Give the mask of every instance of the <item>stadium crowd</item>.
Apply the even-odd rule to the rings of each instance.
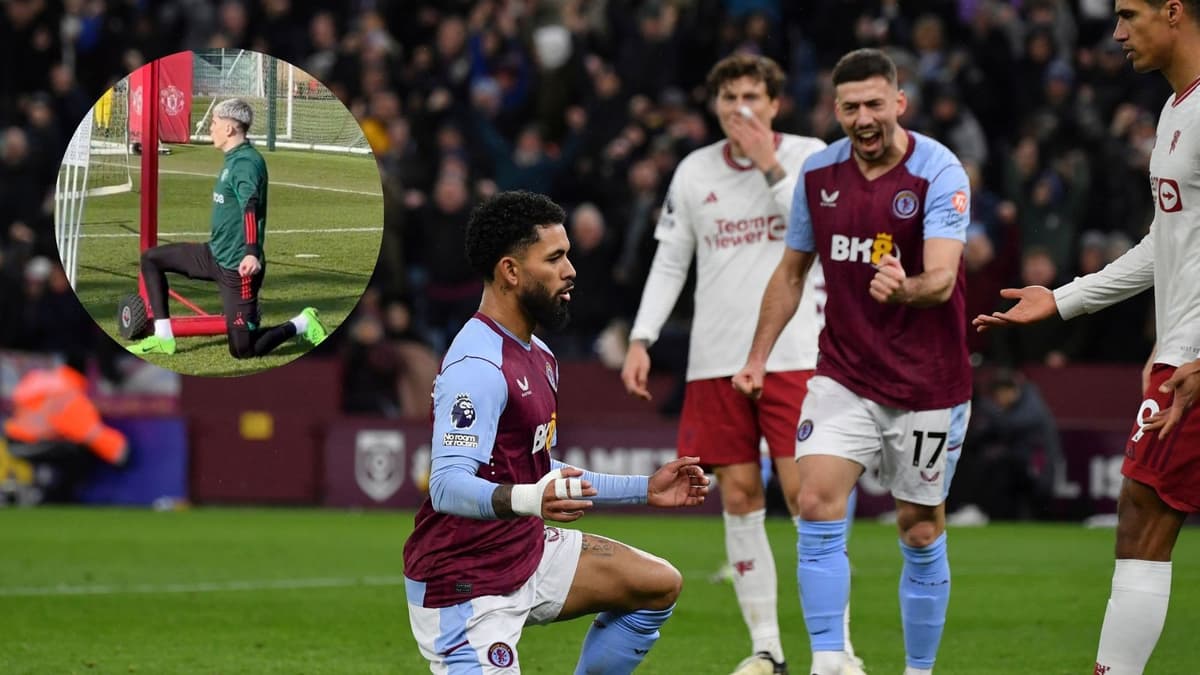
[[[901,125],[942,140],[963,159],[973,182],[973,220],[966,249],[969,317],[997,306],[999,287],[1059,283],[1103,266],[1143,236],[1153,212],[1146,178],[1156,119],[1169,90],[1162,78],[1135,76],[1112,38],[1112,2],[1101,0],[457,0],[253,1],[9,0],[0,26],[0,179],[0,348],[75,351],[91,349],[104,340],[78,305],[55,263],[52,193],[59,160],[77,121],[107,86],[149,59],[182,49],[229,47],[262,50],[306,68],[329,86],[357,116],[378,158],[387,203],[383,247],[373,284],[349,322],[320,350],[347,360],[347,409],[393,415],[420,413],[422,395],[445,342],[474,310],[481,289],[463,259],[463,229],[473,203],[498,190],[521,188],[544,192],[566,206],[578,277],[569,332],[546,337],[560,357],[581,359],[619,356],[654,250],[653,227],[673,170],[683,155],[720,137],[703,84],[708,67],[739,49],[773,57],[789,76],[776,129],[834,140],[841,132],[834,118],[829,70],[840,55],[858,46],[884,47],[897,63],[909,107]],[[975,362],[1007,366],[1144,360],[1154,339],[1149,296],[1068,324],[1059,321],[971,338]],[[688,302],[679,303],[675,331],[685,330]]]

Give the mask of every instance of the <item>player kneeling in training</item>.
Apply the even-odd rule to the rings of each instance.
[[[647,504],[664,508],[703,504],[709,483],[694,456],[675,459],[648,477],[595,474],[550,459],[556,440],[558,364],[548,347],[532,333],[537,324],[553,330],[566,324],[575,271],[567,257],[569,247],[562,209],[546,197],[526,192],[505,192],[481,204],[471,216],[466,232],[468,261],[486,280],[480,309],[455,338],[445,357],[433,391],[434,427],[430,494],[421,507],[403,553],[410,624],[421,652],[435,673],[518,673],[521,666],[517,646],[524,627],[599,613],[586,635],[575,673],[630,674],[659,637],[659,629],[670,616],[683,582],[679,573],[669,562],[604,537],[545,525],[544,520],[572,522],[596,503]]]
[[[224,164],[214,187],[210,242],[204,243],[173,243],[150,248],[141,255],[141,268],[148,298],[154,317],[154,334],[129,347],[134,354],[158,353],[175,354],[176,344],[169,317],[167,272],[182,274],[189,278],[215,281],[219,287],[231,355],[238,359],[264,356],[292,337],[301,336],[313,345],[319,344],[328,333],[315,308],[309,307],[285,324],[267,328],[261,327],[258,297],[265,275],[264,239],[267,215],[268,191],[268,173],[264,158],[245,137],[253,122],[253,110],[246,101],[235,98],[221,102],[214,109],[210,131],[214,147],[224,152]]]

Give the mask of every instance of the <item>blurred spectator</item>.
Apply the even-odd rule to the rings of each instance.
[[[25,264],[37,254],[55,259],[50,197],[60,152],[92,101],[135,66],[170,51],[208,46],[264,49],[301,65],[341,97],[368,130],[382,174],[387,220],[376,283],[391,297],[412,297],[412,327],[421,335],[463,313],[427,299],[423,284],[453,288],[460,257],[453,227],[439,232],[433,222],[453,222],[437,196],[452,175],[470,203],[497,190],[519,187],[543,191],[566,205],[592,203],[604,217],[604,242],[623,301],[608,309],[613,320],[629,314],[640,293],[653,244],[649,231],[662,199],[662,179],[687,152],[717,139],[701,82],[710,65],[733,49],[763,53],[791,64],[779,127],[832,140],[842,135],[834,119],[829,69],[838,56],[858,46],[877,45],[894,55],[909,104],[903,123],[941,138],[979,173],[973,184],[974,223],[966,254],[972,289],[1011,283],[1023,253],[1042,248],[1059,271],[1075,271],[1084,228],[1139,240],[1154,211],[1145,181],[1158,113],[1170,91],[1162,78],[1137,78],[1112,36],[1113,5],[1093,0],[966,0],[960,2],[721,0],[563,0],[549,4],[516,0],[463,0],[368,3],[304,3],[293,0],[170,0],[147,2],[12,0],[2,7],[0,52],[11,66],[0,73],[0,307],[38,322],[62,319],[41,309],[49,282],[24,283]],[[1133,307],[1120,341],[1078,340],[1075,331],[1063,353],[1073,360],[1139,360],[1146,340],[1141,307]],[[0,343],[45,348],[40,337],[62,331],[23,321],[4,323]],[[971,349],[993,351],[976,340]]]
[[[971,223],[968,228],[964,251],[965,268],[967,277],[966,314],[972,317],[993,311],[1001,289],[1009,285],[1018,272],[1021,243],[1015,203],[1003,199],[985,184],[981,165],[965,160],[963,165],[970,181],[971,193]],[[994,332],[980,333],[968,330],[967,338],[968,350],[977,365],[989,351],[988,344]]]
[[[58,123],[60,137],[69,140],[73,134],[80,120],[84,118],[93,103],[75,81],[73,72],[63,64],[53,66],[50,77],[50,93],[52,97],[55,117]]]
[[[326,11],[315,13],[310,20],[308,28],[308,37],[311,51],[306,56],[302,62],[304,69],[320,81],[325,82],[331,78],[339,58],[339,39],[337,23],[333,13]]]
[[[1103,217],[1106,229],[1123,231],[1127,236],[1140,239],[1148,229],[1153,217],[1154,207],[1152,193],[1144,186],[1149,170],[1150,153],[1156,141],[1156,124],[1152,114],[1131,104],[1124,103],[1118,106],[1110,123],[1107,138],[1103,141],[1100,163],[1107,170],[1103,175],[1103,184],[1098,187],[1095,208]]]
[[[629,168],[627,197],[614,212],[614,218],[625,224],[626,229],[614,272],[615,281],[622,289],[624,316],[631,319],[641,298],[641,291],[646,278],[656,245],[653,235],[654,227],[658,219],[658,211],[664,196],[661,192],[662,177],[650,160],[642,160]]]
[[[428,418],[432,383],[440,368],[439,353],[434,351],[416,332],[413,325],[411,306],[406,300],[394,299],[384,304],[383,311],[383,328],[389,346],[396,351],[399,364],[398,397],[400,415],[409,419]]]
[[[343,384],[346,394],[342,405],[345,412],[396,418],[420,418],[428,415],[431,387],[440,365],[437,355],[414,330],[409,302],[401,299],[382,300],[377,287],[367,289],[353,316],[343,348]]]
[[[290,63],[301,63],[309,46],[306,40],[304,26],[294,12],[292,0],[261,0],[261,14],[255,19],[256,46],[261,45],[262,51]]]
[[[25,266],[24,291],[26,297],[23,321],[27,327],[19,347],[31,350],[39,350],[62,354],[71,357],[91,351],[96,330],[95,323],[83,308],[70,286],[63,268],[40,255],[31,259]]]
[[[998,3],[985,1],[976,3],[961,3],[960,8],[972,4],[977,8],[974,15],[968,18],[970,33],[966,48],[972,67],[967,73],[963,86],[990,143],[1014,138],[1016,131],[1018,99],[1011,94],[1025,84],[1018,79],[1016,55],[1013,50],[1015,28],[1020,25],[1011,17],[1011,9]]]
[[[995,333],[990,341],[993,358],[997,364],[1013,368],[1028,364],[1042,364],[1055,367],[1065,365],[1066,359],[1062,349],[1066,331],[1065,323],[1059,316],[1036,324],[1015,327],[1011,330]],[[1027,248],[1022,256],[1020,278],[1016,285],[1020,287],[1036,285],[1054,288],[1065,282],[1054,259],[1046,249],[1038,247]],[[996,309],[1007,309],[1011,302],[1006,300]]]
[[[1047,509],[1058,469],[1064,466],[1057,424],[1036,386],[1017,373],[1006,369],[997,369],[985,382],[975,399],[965,443],[972,451],[964,453],[956,469],[955,484],[951,497],[961,508],[946,519],[951,524],[979,524],[988,520],[1023,520],[1049,517]],[[981,522],[971,506],[981,509],[987,518]]]
[[[63,135],[56,117],[51,97],[45,93],[37,93],[28,99],[25,106],[25,117],[29,121],[25,129],[29,147],[29,155],[32,159],[32,169],[39,184],[47,184],[54,181],[58,171],[59,161],[65,151],[68,137]]]
[[[1009,162],[1006,195],[1016,204],[1023,248],[1040,247],[1051,257],[1056,269],[1070,268],[1078,224],[1083,217],[1091,181],[1087,164],[1078,152],[1072,151],[1049,158],[1044,157],[1035,137],[1025,136],[1018,144]]]
[[[348,335],[343,345],[343,387],[344,391],[343,410],[349,413],[366,414],[399,418],[401,409],[400,393],[398,384],[402,366],[398,352],[386,343],[378,288],[368,286],[343,332]]]
[[[1020,85],[1010,92],[1018,101],[1016,111],[1032,111],[1042,104],[1044,92],[1041,88],[1029,84],[1045,82],[1048,65],[1058,56],[1053,35],[1046,27],[1031,28],[1025,38],[1023,53],[1016,63],[1016,82]]]
[[[969,226],[967,230],[963,256],[967,280],[966,315],[974,317],[980,314],[987,314],[994,310],[999,291],[1005,286],[991,272],[996,269],[996,247],[983,226],[977,223]],[[967,331],[968,350],[976,363],[981,359],[980,354],[985,350],[990,333],[979,333],[975,331]]]
[[[946,41],[944,24],[939,16],[932,14],[925,14],[918,18],[913,27],[912,42],[917,58],[917,78],[922,85],[951,85],[958,81],[962,68],[966,65],[965,54],[949,48]]]
[[[41,219],[42,199],[45,192],[40,188],[36,169],[37,160],[29,155],[31,151],[28,134],[19,127],[8,127],[0,137],[0,215],[6,232],[0,235],[6,237],[6,244],[27,244],[32,248],[34,243],[22,229],[29,229],[23,224],[36,223]]]
[[[936,138],[947,145],[963,162],[971,162],[977,165],[984,165],[988,157],[987,139],[979,122],[971,111],[963,105],[962,98],[956,86],[949,84],[940,84],[932,88],[933,93],[929,96],[931,124],[929,131]]]
[[[122,433],[104,424],[96,408],[87,395],[87,379],[78,371],[68,366],[61,366],[53,370],[31,370],[22,377],[12,393],[13,414],[3,423],[8,454],[35,465],[34,482],[44,501],[53,502],[73,501],[75,484],[86,475],[97,460],[116,466],[122,466],[127,462],[129,450],[127,440]]]
[[[1154,345],[1153,296],[1152,291],[1148,290],[1093,314],[1086,314],[1066,323],[1066,339],[1063,346],[1064,355],[1072,362],[1110,362],[1143,363]],[[1092,230],[1084,233],[1081,239],[1076,275],[1088,274],[1099,270],[1128,250],[1130,243],[1128,237],[1118,232],[1107,234]]]
[[[573,132],[562,150],[554,156],[546,144],[542,129],[537,124],[528,124],[518,132],[515,143],[510,143],[494,125],[489,116],[498,110],[497,87],[484,81],[474,88],[473,95],[476,102],[483,108],[483,113],[475,112],[475,128],[480,140],[489,151],[497,188],[501,190],[522,189],[542,193],[551,193],[555,180],[573,161],[580,144],[579,133],[586,123],[586,116],[582,109],[572,108],[568,123]]]
[[[571,320],[560,335],[548,336],[549,344],[560,359],[583,358],[594,358],[596,339],[616,314],[618,303],[613,275],[614,252],[603,215],[594,204],[584,203],[575,208],[569,216],[568,230],[571,246],[569,257],[577,273],[570,309]]]
[[[432,200],[416,212],[416,222],[410,226],[414,239],[413,248],[422,252],[422,258],[409,261],[413,266],[414,288],[424,302],[423,309],[433,345],[439,352],[447,346],[446,341],[460,329],[477,309],[481,285],[476,275],[467,265],[465,257],[465,232],[471,206],[470,196],[465,180],[460,176],[446,173],[436,182]]]
[[[628,93],[656,97],[658,93],[678,81],[679,50],[679,39],[676,32],[679,10],[673,3],[653,1],[644,3],[635,12],[628,12],[621,2],[608,2],[608,19],[615,32],[614,38],[619,47],[616,62],[617,71]]]
[[[240,0],[224,0],[219,4],[217,19],[217,30],[210,39],[209,48],[249,48],[251,36],[247,34],[249,23],[248,11],[244,3]]]

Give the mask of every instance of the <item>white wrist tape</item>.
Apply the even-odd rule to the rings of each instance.
[[[514,484],[511,494],[511,505],[514,513],[524,516],[542,516],[542,500],[547,485],[551,482],[556,480],[566,482],[561,477],[561,470],[556,469],[547,473],[535,484]],[[558,489],[556,484],[556,496],[558,493]]]

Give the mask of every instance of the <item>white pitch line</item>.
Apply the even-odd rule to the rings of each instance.
[[[333,192],[355,194],[377,197],[382,197],[382,192],[376,192],[341,188],[286,182],[274,181],[270,181],[269,185],[274,186],[291,187],[305,189],[328,191]],[[176,170],[160,169],[158,173],[190,176],[207,177],[212,178],[214,174]]]
[[[347,228],[301,229],[292,229],[276,230],[268,228],[267,232],[269,236],[292,234],[358,233],[383,231],[383,227],[352,227]],[[140,237],[140,233],[132,232],[122,232],[118,233],[83,233],[77,236],[81,238],[117,238]],[[167,232],[159,231],[158,237],[206,237],[210,235],[210,231],[196,232]]]
[[[150,594],[195,593],[309,589],[316,588],[340,588],[360,586],[376,587],[404,585],[404,576],[369,576],[350,578],[324,578],[261,580],[246,580],[151,584],[111,585],[100,584],[8,587],[0,587],[0,597],[25,597]]]

